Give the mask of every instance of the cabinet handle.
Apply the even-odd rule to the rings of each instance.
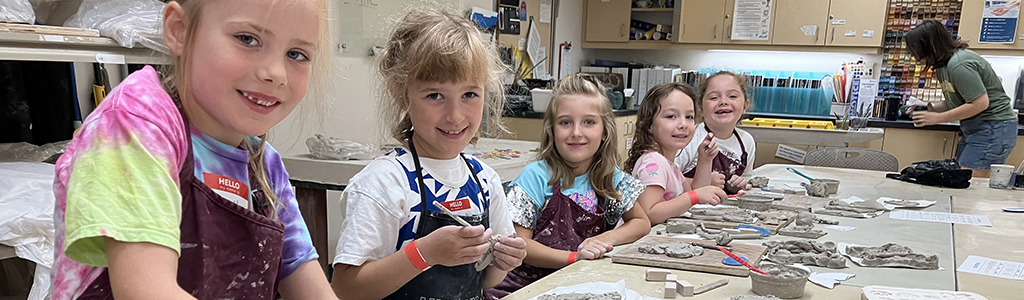
[[[945,157],[949,157],[950,156],[946,156],[946,150],[948,150],[947,146],[948,138],[944,138],[943,141],[944,139],[943,145],[942,152]]]
[[[717,29],[718,25],[716,23],[713,28],[713,35],[714,33],[713,39],[717,39]]]
[[[831,38],[830,43],[833,43],[835,38],[836,25],[832,25],[832,27]]]
[[[686,26],[685,22],[683,25],[682,23],[682,29],[680,35],[680,37],[685,36]]]

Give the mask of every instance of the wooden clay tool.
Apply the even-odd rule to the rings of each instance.
[[[722,279],[704,285],[699,287],[697,287],[693,290],[693,294],[701,294],[708,291],[727,285],[730,281],[727,279]]]
[[[467,222],[453,212],[436,201],[435,202],[434,200],[433,205],[438,208],[445,214],[451,217],[460,224],[467,227],[473,226]]]

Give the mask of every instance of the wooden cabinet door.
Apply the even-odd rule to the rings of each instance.
[[[719,0],[677,0],[675,5],[682,5],[680,15],[678,27],[679,34],[676,38],[675,42],[682,43],[720,43],[723,41],[724,33],[723,21],[725,16],[725,1]]]
[[[885,128],[882,150],[894,155],[898,159],[900,166],[900,170],[915,162],[951,158],[955,157],[956,135],[956,131],[944,131],[917,129]]]
[[[808,45],[821,46],[825,44],[825,33],[828,26],[829,0],[775,0],[774,15],[772,29],[772,45]]]
[[[826,34],[826,46],[847,46],[880,47],[885,33],[885,25],[888,9],[888,0],[832,0],[830,4],[829,23]]]
[[[771,23],[769,26],[769,38],[766,40],[733,40],[732,35],[733,23],[735,18],[734,14],[735,0],[725,0],[725,15],[723,21],[724,32],[725,36],[722,43],[731,44],[758,44],[767,45],[772,43]],[[777,0],[776,0],[771,9],[769,21],[775,18],[776,13]]]
[[[628,152],[632,144],[632,140],[634,135],[637,118],[635,114],[630,116],[624,116],[616,117],[615,120],[618,141],[618,145],[620,161],[624,163],[629,154]],[[629,172],[633,170],[623,170]]]
[[[543,119],[525,118],[506,117],[502,119],[503,124],[511,134],[511,136],[505,136],[501,137],[515,140],[532,141],[540,142],[542,137],[543,129]]]
[[[983,14],[984,6],[986,1],[982,0],[963,0],[962,7],[961,18],[958,31],[958,35],[962,41],[967,42],[972,49],[1024,49],[1024,42],[1021,42],[1019,36],[1024,33],[1024,23],[1018,19],[1017,28],[1017,36],[1014,40],[1014,43],[979,43],[983,19]]]
[[[585,25],[584,29],[585,33],[584,37],[586,41],[595,42],[628,42],[630,24],[631,0],[587,0],[585,10]]]

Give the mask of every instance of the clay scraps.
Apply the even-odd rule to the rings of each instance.
[[[622,295],[616,292],[610,292],[606,293],[599,294],[591,293],[572,293],[549,295],[542,295],[536,298],[539,300],[619,300],[623,299]]]
[[[639,246],[637,250],[641,253],[654,254],[662,254],[670,257],[683,259],[702,255],[704,251],[704,248],[687,243],[663,243],[654,245],[644,244]]]
[[[893,243],[888,243],[880,246],[872,247],[863,246],[840,243],[837,250],[842,254],[848,256],[855,263],[861,266],[872,267],[904,267],[918,269],[937,270],[939,268],[937,255],[927,255],[916,253],[909,247]]]
[[[816,207],[812,209],[813,213],[844,217],[861,218],[871,218],[876,217],[884,213],[884,209],[866,206],[867,201],[856,201],[852,203],[848,198],[843,200],[833,200],[825,204],[823,208]]]
[[[768,186],[769,182],[769,178],[761,176],[751,178],[748,182],[752,188],[757,188],[759,189]]]
[[[768,247],[766,254],[767,259],[780,264],[791,264],[798,263],[806,265],[812,265],[830,268],[838,269],[846,267],[846,260],[837,250],[836,244],[832,242],[827,242],[821,243],[816,241],[804,240],[790,240],[786,241],[769,241],[762,244]]]
[[[689,210],[685,216],[689,218],[700,220],[719,221],[741,223],[754,223],[757,221],[756,212],[751,210],[732,207],[694,207]]]
[[[807,212],[800,212],[796,219],[796,221],[791,223],[787,226],[778,230],[778,234],[781,235],[798,237],[816,239],[827,234],[825,231],[814,228],[817,219],[814,214]]]

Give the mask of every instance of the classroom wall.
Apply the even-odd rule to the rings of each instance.
[[[555,50],[552,59],[555,59],[556,65],[559,57],[558,45],[564,42],[570,42],[571,44],[569,66],[570,73],[578,71],[581,65],[588,65],[592,60],[587,57],[585,51],[582,47],[582,22],[583,1],[573,0],[558,0],[558,13],[555,19],[555,33],[552,44]],[[557,65],[552,68],[552,76],[557,76]]]

